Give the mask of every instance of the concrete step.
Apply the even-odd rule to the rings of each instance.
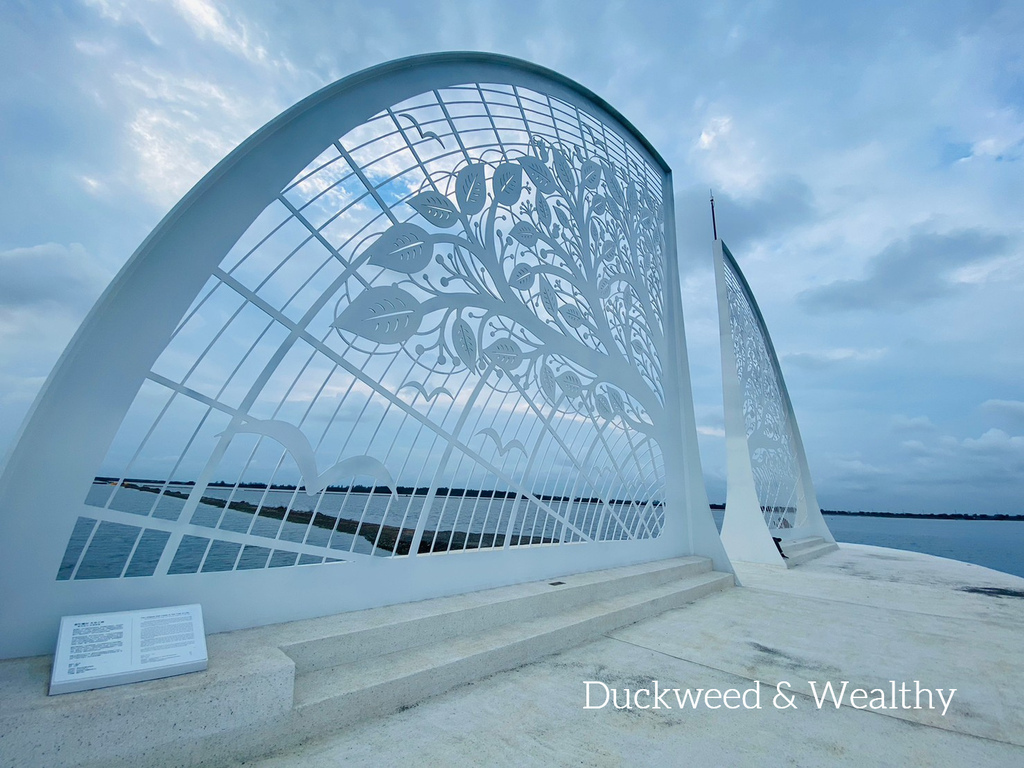
[[[784,540],[782,543],[783,548],[787,555],[798,554],[805,550],[812,549],[824,543],[824,538],[817,536],[808,536],[795,539]]]
[[[653,616],[733,585],[733,576],[702,569],[668,582],[558,610],[526,620],[514,620],[484,631],[323,669],[309,671],[296,677],[294,705],[298,720],[314,731],[328,725],[332,727],[385,715],[474,680],[514,668],[564,650],[631,623]],[[535,611],[544,614],[541,600],[532,601]]]
[[[210,664],[205,672],[62,696],[45,696],[51,658],[41,657],[0,662],[0,768],[8,754],[29,756],[19,766],[134,768],[180,765],[208,767],[237,764],[318,738],[348,723],[390,713],[452,688],[578,645],[619,627],[647,618],[735,584],[733,575],[714,572],[707,558],[686,557],[423,601],[208,636]]]
[[[279,645],[295,663],[297,676],[358,661],[483,632],[500,626],[573,610],[579,607],[711,571],[710,559],[698,557],[683,557],[668,560],[574,575],[551,580],[486,590],[455,596],[342,614],[329,621],[317,620],[296,623],[303,640]]]
[[[818,543],[812,546],[803,547],[798,551],[791,553],[789,548],[784,543],[783,547],[787,554],[788,558],[784,561],[789,568],[808,562],[831,552],[838,551],[839,548],[837,544],[825,541],[819,538]]]

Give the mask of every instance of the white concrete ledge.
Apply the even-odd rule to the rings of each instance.
[[[252,768],[300,768],[359,765],[474,765],[523,767],[561,765],[728,765],[740,768],[782,765],[833,768],[916,765],[997,768],[1024,765],[1024,666],[1020,662],[1020,639],[1024,634],[1024,579],[977,566],[909,552],[843,543],[838,552],[795,569],[749,565],[736,568],[746,587],[719,592],[681,610],[669,611],[553,657],[457,689],[395,715],[358,724],[256,762]],[[602,680],[621,691],[660,682],[663,688],[748,688],[758,679],[764,691],[762,709],[584,709],[584,680]],[[889,680],[915,681],[931,687],[958,688],[947,715],[929,709],[874,712],[848,706],[815,708],[806,681],[848,680],[852,686],[889,686]],[[771,705],[774,684],[783,680],[793,683],[798,709],[782,711]]]
[[[782,541],[783,550],[787,556],[784,560],[785,565],[789,568],[804,564],[830,553],[838,551],[838,545],[832,542],[827,542],[820,537],[809,537],[801,539]]]
[[[734,584],[732,575],[713,572],[708,559],[689,557],[577,575],[480,592],[210,636],[208,640],[209,668],[204,672],[114,688],[50,697],[45,694],[51,661],[47,656],[0,662],[0,766],[99,766],[222,765],[298,745],[364,719],[384,715],[473,680],[534,661]]]

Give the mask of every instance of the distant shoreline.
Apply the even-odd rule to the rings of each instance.
[[[626,506],[650,503],[654,506],[662,506],[662,500],[613,499],[607,500],[598,497],[564,496],[545,494],[526,494],[521,492],[492,489],[472,489],[441,487],[434,489],[428,487],[396,486],[394,490],[387,486],[352,485],[348,486],[328,486],[325,490],[330,493],[381,494],[395,494],[399,496],[427,496],[432,493],[441,498],[451,497],[536,500],[561,503],[567,502],[576,503],[603,504]],[[94,480],[94,484],[122,485],[127,488],[159,493],[180,498],[187,498],[189,494],[167,489],[182,487],[193,488],[195,481],[170,481],[98,476]],[[300,487],[293,484],[237,483],[215,481],[207,484],[206,488],[217,489],[264,490],[294,492]]]
[[[904,513],[861,511],[854,512],[844,511],[822,510],[822,514],[826,515],[847,516],[859,516],[893,518],[935,519],[946,520],[1009,521],[1024,522],[1024,515],[991,514],[941,513]]]
[[[1024,522],[1024,515],[948,513],[896,513],[892,512],[827,510],[822,509],[822,515],[939,520],[1010,521]],[[529,497],[514,491],[508,491],[481,489],[437,488],[435,493],[442,497],[492,498],[499,499],[525,499]],[[94,483],[125,484],[129,487],[147,485],[164,486],[166,481],[159,481],[129,478],[124,479],[100,476],[95,478]],[[354,486],[332,486],[325,490],[338,493],[350,492],[355,493],[392,493],[390,487]],[[543,494],[535,497],[541,500],[549,502],[602,503],[600,498],[568,497]],[[398,486],[395,490],[399,496],[426,496],[430,489],[426,487],[415,487]],[[260,490],[269,488],[265,483],[238,483],[237,488],[247,490]],[[642,500],[614,499],[607,502],[614,505],[643,504]],[[281,485],[271,484],[269,490],[296,491],[296,485]],[[209,483],[208,488],[231,488],[235,485],[220,481]],[[172,481],[166,486],[195,486],[193,481]],[[725,509],[725,504],[711,503],[709,508],[720,511]],[[660,506],[662,501],[654,501],[654,505]],[[178,495],[171,491],[168,495]]]
[[[1024,515],[994,514],[940,513],[902,513],[871,511],[856,511],[826,510],[821,510],[823,515],[890,518],[942,520],[995,521],[1011,521],[1024,522]],[[711,510],[725,510],[725,504],[710,504]]]

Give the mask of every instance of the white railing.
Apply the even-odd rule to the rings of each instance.
[[[4,590],[0,656],[48,651],[60,614],[140,607],[162,602],[202,603],[212,631],[437,595],[680,554],[703,553],[729,568],[707,508],[697,455],[675,257],[670,173],[662,160],[623,118],[587,90],[553,73],[503,57],[451,53],[394,62],[338,82],[285,112],[236,149],[169,213],[103,295],[48,381],[0,482],[0,576],[25,590]]]

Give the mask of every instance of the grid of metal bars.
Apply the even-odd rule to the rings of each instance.
[[[768,344],[767,334],[755,309],[754,298],[750,296],[731,255],[725,250],[724,268],[732,341],[743,397],[743,409],[747,439],[757,496],[768,527],[773,530],[795,527],[801,500],[800,474],[791,427],[783,399],[781,373],[778,362]]]
[[[597,540],[650,538],[661,532],[664,468],[655,430],[640,429],[663,399],[659,335],[663,312],[662,177],[617,132],[577,106],[522,87],[474,83],[425,93],[383,111],[333,143],[283,190],[225,257],[180,323],[134,402],[85,502],[97,510],[113,509],[146,517],[145,529],[80,517],[58,579],[203,572],[331,562],[488,548],[568,545]],[[415,338],[397,346],[339,332],[335,321],[365,290],[395,282],[395,274],[360,257],[390,225],[422,221],[409,202],[426,190],[454,199],[456,172],[470,162],[494,166],[536,154],[538,142],[563,151],[581,185],[581,163],[598,156],[624,192],[622,207],[647,217],[640,274],[606,286],[602,309],[623,315],[615,342],[652,395],[642,404],[636,392],[598,385],[586,396],[570,396],[573,379],[567,377],[553,400],[532,380],[489,365],[480,369],[451,365],[450,350],[427,348]],[[373,457],[323,487],[313,482],[352,457]],[[608,354],[608,343],[562,323],[559,327],[599,353]],[[597,376],[583,366],[561,358],[560,376]],[[580,246],[582,257],[596,271],[599,245]],[[538,288],[524,302],[538,312],[548,299]],[[291,425],[274,439],[253,425]],[[423,278],[443,283],[446,274],[431,262]],[[103,569],[92,566],[108,550],[117,550]],[[606,170],[601,199],[615,196]],[[558,300],[571,304],[573,291],[561,286]]]

